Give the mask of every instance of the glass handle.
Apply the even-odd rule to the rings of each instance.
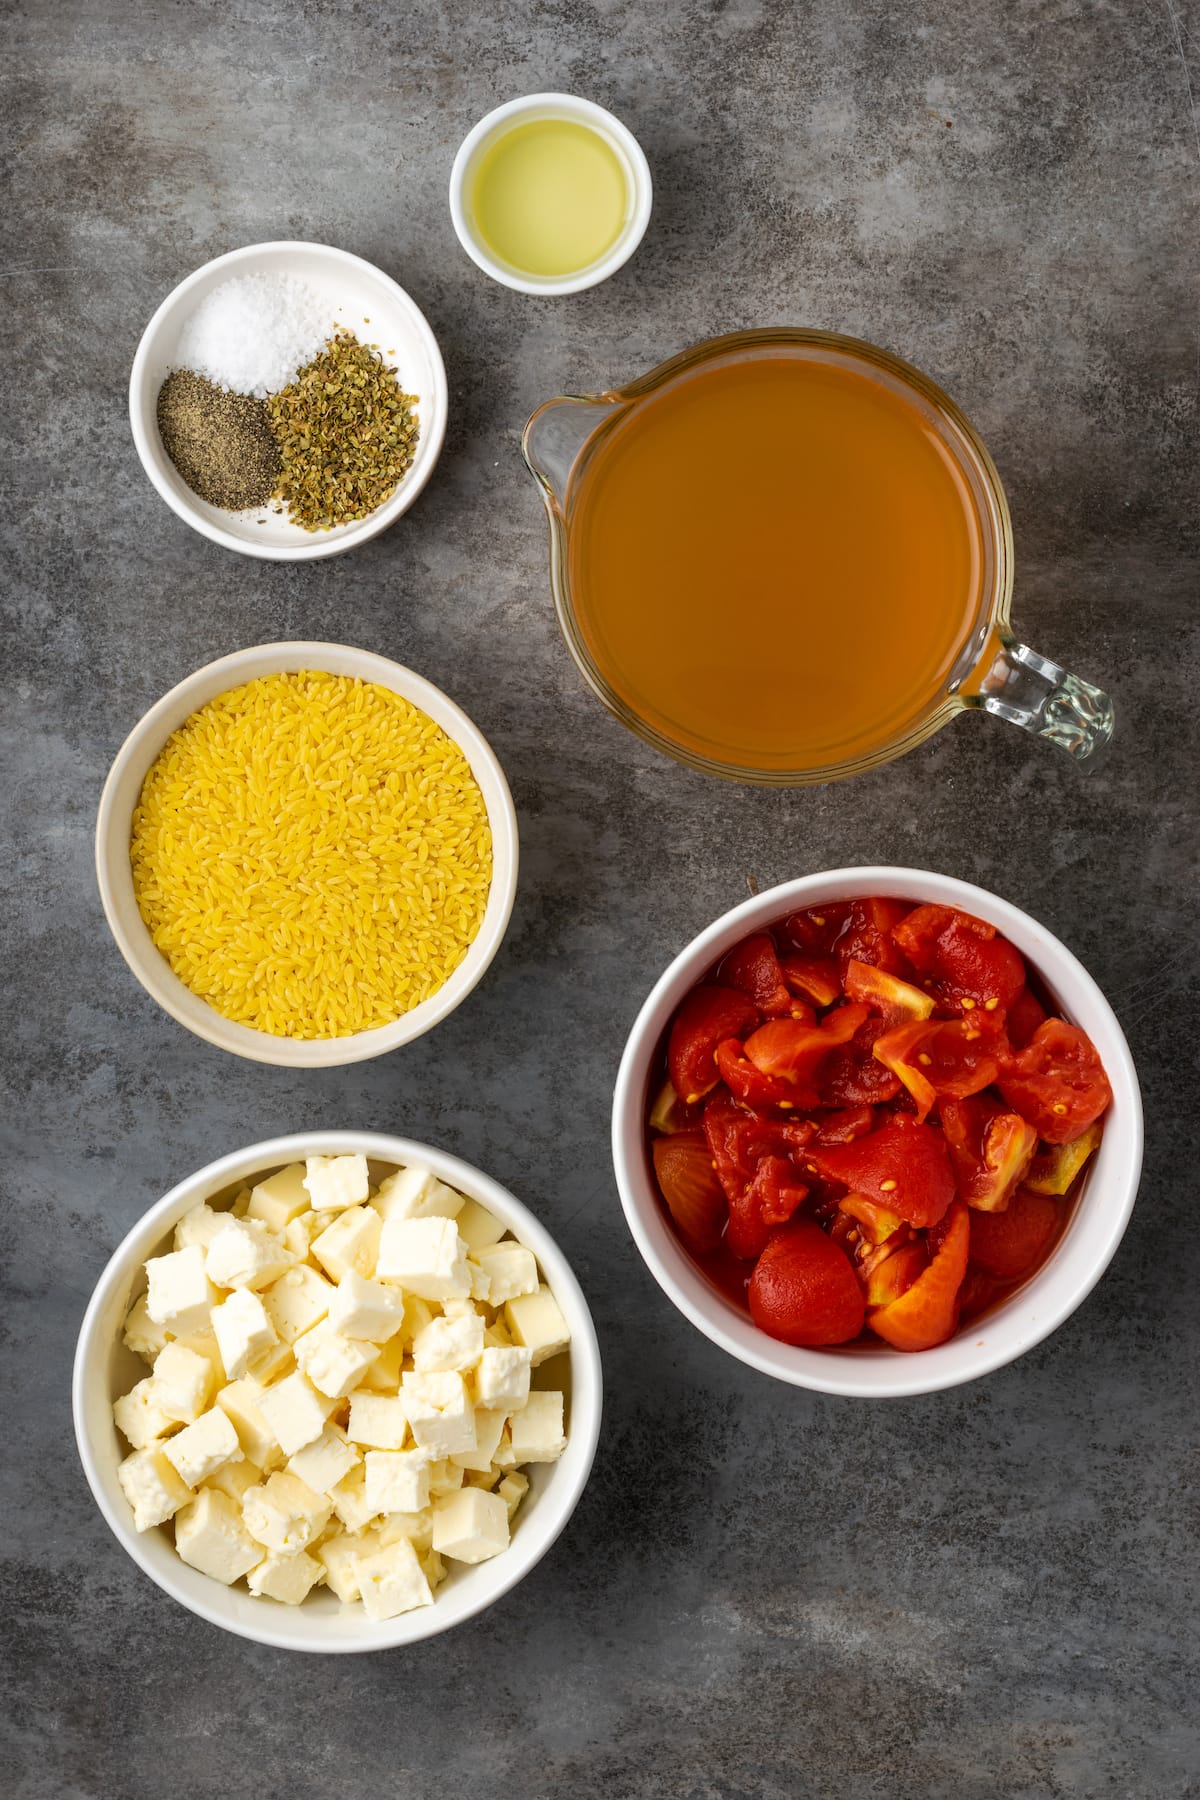
[[[1011,638],[995,639],[993,658],[965,703],[991,713],[1059,746],[1088,769],[1096,767],[1114,732],[1114,710],[1109,695]]]

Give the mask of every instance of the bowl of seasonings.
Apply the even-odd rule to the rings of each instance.
[[[155,312],[138,346],[130,379],[130,417],[135,446],[149,479],[173,511],[205,536],[235,551],[272,560],[304,561],[344,552],[390,526],[415,500],[432,472],[444,438],[447,413],[446,373],[434,335],[416,303],[389,277],[362,259],[329,246],[278,241],[237,250],[204,265],[176,288]]]
[[[480,981],[501,944],[515,897],[518,855],[515,810],[501,767],[481,732],[447,696],[423,677],[379,655],[346,646],[304,642],[258,646],[211,663],[179,683],[138,722],[116,756],[104,788],[97,819],[96,862],[102,904],[117,945],[142,986],[174,1018],[204,1040],[248,1059],[299,1068],[343,1065],[380,1055],[418,1038],[454,1010]]]

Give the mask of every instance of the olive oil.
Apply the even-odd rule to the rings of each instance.
[[[578,272],[601,259],[619,238],[628,211],[629,187],[621,158],[605,136],[578,121],[550,117],[521,123],[500,134],[481,154],[470,189],[469,201],[478,232],[493,255],[519,272],[536,277],[561,277]]]

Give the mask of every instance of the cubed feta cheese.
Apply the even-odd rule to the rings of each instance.
[[[376,1392],[394,1394],[399,1387],[405,1348],[402,1334],[398,1334],[382,1346],[378,1357],[365,1372],[360,1387]]]
[[[486,1560],[505,1550],[509,1543],[509,1516],[505,1501],[499,1496],[478,1488],[464,1488],[460,1492],[438,1499],[434,1505],[434,1524],[433,1547],[437,1553],[471,1565]]]
[[[499,1242],[504,1236],[506,1228],[502,1221],[475,1200],[467,1198],[457,1216],[456,1222],[459,1233],[473,1256]]]
[[[304,1184],[305,1166],[295,1162],[253,1187],[247,1207],[247,1217],[258,1220],[274,1233],[282,1235],[287,1225],[311,1207],[310,1196]]]
[[[433,1305],[423,1299],[410,1295],[405,1295],[405,1318],[400,1337],[407,1350],[411,1348],[412,1343],[422,1329],[436,1316]],[[454,1301],[450,1304],[470,1304],[469,1301]]]
[[[118,1479],[133,1512],[135,1530],[142,1532],[163,1523],[192,1499],[192,1493],[163,1454],[161,1449],[148,1447],[134,1451],[118,1465]]]
[[[395,1282],[409,1292],[431,1302],[454,1297],[469,1297],[471,1290],[471,1276],[466,1257],[466,1247],[458,1236],[454,1220],[443,1217],[389,1220],[383,1227],[376,1273],[380,1280]]]
[[[315,1547],[314,1555],[325,1571],[326,1583],[339,1600],[347,1605],[359,1600],[360,1592],[357,1575],[357,1567],[363,1553],[363,1541],[347,1532],[343,1532],[324,1541]]]
[[[517,1464],[555,1461],[561,1455],[566,1443],[563,1427],[563,1396],[561,1392],[534,1391],[529,1396],[526,1406],[511,1416],[509,1427],[513,1455]]]
[[[434,1458],[441,1458],[473,1450],[476,1445],[474,1408],[463,1377],[458,1372],[419,1373],[410,1371],[403,1374],[401,1396],[416,1443]]]
[[[243,1519],[246,1530],[260,1543],[275,1554],[289,1554],[305,1549],[320,1533],[330,1518],[331,1506],[327,1497],[315,1492],[296,1475],[278,1471],[259,1487],[248,1491],[243,1500]]]
[[[395,1513],[383,1515],[371,1533],[381,1546],[395,1541],[402,1536],[408,1538],[419,1555],[432,1547],[433,1516],[431,1504],[416,1513]]]
[[[263,1393],[244,1379],[230,1384],[217,1394],[216,1403],[230,1419],[236,1431],[244,1456],[252,1465],[266,1467],[280,1447],[274,1432],[258,1406]]]
[[[366,1278],[351,1269],[342,1278],[331,1300],[328,1319],[332,1327],[346,1337],[383,1343],[401,1330],[404,1320],[404,1298],[397,1289]]]
[[[332,1406],[331,1400],[316,1391],[303,1374],[298,1371],[286,1377],[274,1387],[261,1391],[256,1397],[256,1403],[267,1425],[286,1456],[290,1457],[320,1436]]]
[[[302,1550],[289,1554],[270,1554],[248,1574],[248,1586],[252,1594],[267,1597],[287,1605],[300,1605],[311,1589],[324,1575],[322,1564]]]
[[[444,1458],[431,1461],[429,1478],[431,1496],[436,1498],[456,1491],[464,1485],[465,1471],[459,1462]]]
[[[251,1488],[259,1485],[264,1478],[264,1471],[243,1457],[241,1461],[226,1462],[204,1481],[203,1488],[221,1491],[240,1506],[246,1492]]]
[[[330,1490],[328,1496],[337,1515],[348,1531],[357,1532],[367,1525],[375,1515],[367,1502],[365,1488],[365,1466],[361,1463]]]
[[[489,1470],[503,1431],[507,1415],[504,1411],[490,1411],[475,1409],[476,1448],[472,1451],[456,1454],[451,1460],[466,1471],[483,1472]]]
[[[432,1603],[433,1595],[411,1543],[406,1537],[359,1559],[356,1572],[362,1603],[368,1617],[375,1621],[383,1621],[413,1608]]]
[[[319,1392],[331,1398],[343,1398],[357,1387],[365,1371],[379,1354],[378,1347],[371,1343],[342,1336],[326,1320],[298,1339],[293,1347],[298,1367]]]
[[[484,1346],[474,1377],[476,1399],[481,1407],[512,1412],[525,1406],[529,1393],[532,1352],[524,1347]]]
[[[565,1349],[570,1343],[570,1333],[560,1308],[548,1286],[541,1285],[535,1293],[521,1296],[507,1302],[504,1310],[506,1322],[515,1344],[530,1348],[534,1367]]]
[[[455,1218],[464,1206],[464,1197],[442,1182],[427,1169],[415,1165],[399,1170],[383,1182],[371,1203],[383,1220],[439,1216]]]
[[[307,1161],[307,1170],[304,1181],[314,1210],[339,1211],[366,1201],[369,1193],[369,1176],[366,1158],[362,1154],[332,1157],[310,1157]]]
[[[268,1317],[280,1339],[290,1344],[319,1323],[327,1314],[335,1289],[319,1272],[304,1264],[287,1269],[262,1293],[262,1301]]]
[[[326,1211],[317,1212],[309,1211],[299,1215],[286,1226],[282,1234],[286,1246],[301,1262],[310,1256],[312,1243],[333,1221],[338,1216],[336,1212]]]
[[[517,1243],[505,1242],[477,1253],[475,1260],[486,1276],[488,1285],[486,1298],[491,1306],[499,1306],[522,1295],[536,1294],[539,1286],[538,1266],[533,1253]]]
[[[199,1245],[193,1244],[184,1249],[149,1259],[146,1265],[148,1285],[146,1304],[148,1315],[154,1323],[164,1326],[177,1337],[207,1325],[209,1310],[217,1298],[205,1271],[205,1252]]]
[[[473,1368],[482,1356],[484,1327],[483,1318],[471,1307],[459,1314],[434,1319],[418,1333],[411,1343],[415,1369],[422,1372],[449,1370],[464,1372]]]
[[[147,1377],[136,1384],[130,1392],[113,1403],[113,1417],[115,1423],[134,1449],[142,1449],[156,1443],[178,1428],[178,1423],[159,1406],[153,1378]]]
[[[288,1472],[297,1476],[316,1492],[324,1493],[333,1487],[359,1463],[360,1457],[358,1450],[348,1442],[344,1432],[335,1424],[328,1424],[320,1437],[293,1456],[288,1463]]]
[[[277,1343],[277,1335],[258,1295],[246,1289],[236,1289],[221,1303],[211,1310],[211,1323],[225,1372],[231,1380],[241,1377],[254,1359]]]
[[[382,1227],[378,1216],[370,1207],[354,1207],[336,1216],[328,1227],[312,1241],[311,1254],[336,1282],[340,1282],[351,1272],[369,1278],[375,1273]]]
[[[151,1364],[168,1341],[166,1328],[152,1321],[146,1308],[146,1298],[144,1294],[134,1303],[126,1317],[123,1334],[123,1340],[126,1346]]]
[[[508,1511],[510,1522],[528,1491],[529,1487],[528,1478],[518,1471],[514,1471],[505,1475],[499,1484],[497,1491],[500,1497],[504,1500]]]
[[[180,1343],[173,1342],[167,1344],[156,1359],[153,1377],[156,1404],[168,1417],[183,1423],[191,1423],[208,1407],[215,1384],[213,1364],[210,1359]]]
[[[438,1586],[445,1578],[446,1572],[445,1565],[440,1556],[431,1548],[423,1554],[418,1551],[418,1559],[431,1589],[435,1591]]]
[[[195,1488],[225,1464],[242,1460],[243,1456],[235,1426],[220,1407],[214,1406],[164,1444],[164,1454],[188,1486]]]
[[[293,1258],[283,1241],[257,1220],[227,1217],[208,1248],[206,1265],[210,1280],[222,1288],[247,1287],[253,1289],[265,1287],[274,1281],[291,1265]]]
[[[253,1358],[248,1366],[246,1378],[259,1388],[265,1388],[273,1385],[296,1369],[296,1360],[291,1346],[284,1342],[278,1342],[260,1352]]]
[[[225,1385],[228,1379],[217,1341],[210,1324],[200,1329],[174,1338],[172,1342],[189,1350],[208,1361],[211,1369],[214,1386],[218,1388]]]
[[[347,1435],[351,1441],[374,1448],[398,1450],[403,1447],[407,1433],[408,1418],[405,1401],[402,1397],[371,1394],[358,1390],[351,1398]]]
[[[429,1479],[429,1457],[423,1450],[391,1451],[369,1450],[365,1456],[365,1498],[374,1513],[415,1513],[427,1506],[430,1498]]]
[[[262,1561],[263,1551],[245,1529],[236,1503],[219,1490],[205,1489],[176,1517],[175,1538],[177,1551],[185,1562],[228,1586]]]
[[[177,1251],[194,1246],[206,1251],[225,1220],[226,1213],[212,1209],[205,1203],[200,1203],[184,1214],[175,1227],[173,1248]]]

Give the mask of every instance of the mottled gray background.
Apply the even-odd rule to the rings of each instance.
[[[3,206],[4,766],[0,917],[11,985],[1,1013],[5,1438],[0,1476],[1,1792],[22,1799],[234,1795],[373,1800],[382,1795],[927,1797],[1172,1796],[1200,1793],[1196,1698],[1196,937],[1196,142],[1187,11],[1169,0],[877,0],[335,4],[34,1],[5,11],[4,125],[12,163]],[[1142,1201],[1109,1276],[1076,1316],[1020,1364],[955,1394],[873,1407],[784,1389],[726,1359],[671,1311],[634,1253],[610,1176],[606,1114],[617,1055],[643,993],[676,949],[756,882],[854,861],[921,862],[983,883],[1030,909],[1085,959],[1121,1012],[1143,1079],[1150,1132]],[[223,1150],[288,1129],[339,1125],[390,1128],[438,1141],[509,1182],[559,1234],[594,1306],[608,1377],[608,1412],[592,1485],[556,1549],[501,1608],[414,1652],[322,1661],[256,1649],[183,1614],[125,1559],[90,1501],[70,1436],[68,1369],[83,1305],[111,1247],[165,1188]],[[850,784],[801,792],[740,791],[681,770],[638,745],[589,699],[559,640],[549,599],[542,508],[517,452],[520,425],[543,397],[622,381],[697,337],[778,320],[865,334],[926,367],[976,419],[1009,487],[1018,549],[1017,620],[1034,645],[1114,691],[1119,741],[1097,778],[996,721],[963,718],[901,764]],[[212,656],[288,634],[348,641],[393,655],[445,686],[490,736],[510,776],[521,821],[523,879],[509,938],[481,990],[431,1038],[364,1068],[296,1075],[235,1061],[191,1038],[142,995],[107,936],[93,883],[90,836],[103,773],[128,727],[172,683]],[[451,431],[431,488],[394,530],[348,557],[295,569],[245,561],[194,536],[151,491],[129,441],[124,384],[139,332],[162,296],[197,264],[236,245],[290,234],[346,246],[397,276],[429,314],[450,371]],[[655,217],[637,259],[598,291],[540,302],[490,284],[457,247],[444,198],[452,152],[479,114],[504,98],[549,86],[609,103],[640,135],[656,177]]]

